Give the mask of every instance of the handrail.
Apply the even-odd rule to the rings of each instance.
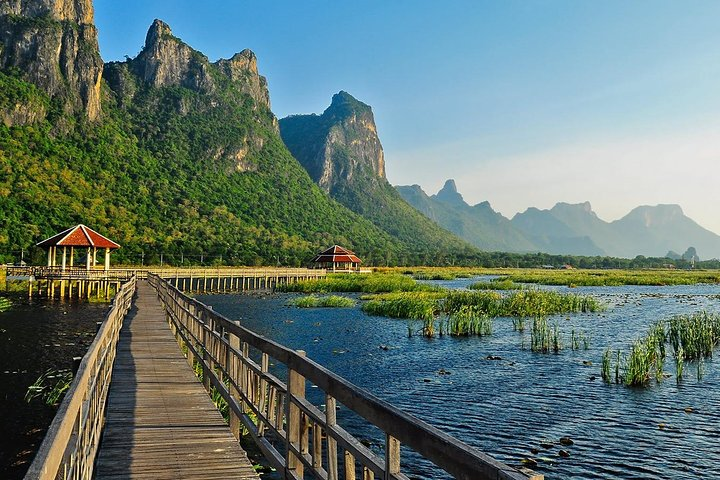
[[[81,362],[77,373],[54,418],[34,460],[25,476],[25,480],[53,480],[57,478],[72,479],[92,479],[92,471],[104,421],[105,401],[107,396],[119,335],[123,320],[131,306],[137,280],[133,276],[129,281],[123,284],[115,297],[100,329]]]
[[[231,424],[240,422],[250,434],[273,467],[285,473],[285,478],[302,479],[306,468],[315,477],[330,480],[339,480],[339,465],[344,465],[344,478],[355,480],[358,467],[363,478],[408,480],[401,471],[400,444],[404,444],[459,480],[502,479],[514,480],[541,479],[542,475],[526,474],[506,465],[374,396],[305,356],[302,351],[295,351],[251,331],[228,319],[200,302],[185,295],[171,284],[151,273],[148,278],[165,308],[174,333],[203,370],[203,380],[207,389],[213,389],[228,403],[231,414]],[[335,408],[338,401],[385,433],[385,457],[378,456],[337,424]],[[306,379],[324,392],[326,407],[324,413],[305,399]],[[271,357],[288,368],[287,384],[268,372]],[[260,352],[259,362],[250,357],[250,346]]]
[[[106,270],[100,268],[88,269],[84,266],[68,266],[64,268],[60,266],[7,266],[7,276],[32,277],[47,279],[116,280],[126,280],[134,275],[139,279],[146,278],[148,273],[153,273],[163,277],[192,276],[219,276],[223,277],[232,276],[261,277],[294,276],[292,277],[325,275],[326,271],[322,269],[290,268],[282,268],[268,267],[264,268],[246,267],[183,268],[173,267],[143,267],[113,268]]]

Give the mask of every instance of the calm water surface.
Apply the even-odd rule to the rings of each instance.
[[[524,334],[513,331],[511,319],[496,319],[492,336],[481,338],[408,338],[408,321],[367,316],[358,309],[303,309],[287,306],[292,294],[201,296],[200,300],[257,332],[290,347],[305,350],[309,356],[363,388],[493,456],[515,466],[525,457],[539,462],[535,469],[550,478],[720,478],[720,364],[711,360],[704,362],[704,377],[698,381],[695,366],[687,364],[683,381],[678,385],[673,376],[658,384],[653,381],[646,389],[604,384],[599,377],[602,352],[608,347],[625,349],[657,319],[700,310],[720,311],[719,287],[701,285],[669,287],[620,287],[552,288],[597,296],[610,305],[607,312],[556,317],[568,345],[571,329],[591,335],[589,350],[564,350],[559,354],[531,353],[529,326]],[[375,441],[375,450],[381,449],[380,433],[361,425],[345,412],[345,420],[357,436]],[[442,478],[431,466],[405,458],[410,473],[418,478]],[[464,288],[471,279],[437,283],[453,288]],[[574,445],[561,447],[557,442],[563,435],[572,438]],[[665,369],[674,375],[674,365],[667,359]],[[559,457],[560,448],[569,451],[569,458]],[[488,355],[499,356],[503,360],[487,360]],[[438,374],[442,368],[450,375]]]
[[[96,322],[102,320],[108,305],[39,300],[32,301],[13,299],[16,304],[8,311],[0,314],[0,433],[0,479],[19,479],[23,477],[54,416],[56,408],[46,405],[39,398],[27,403],[24,399],[27,389],[41,374],[49,369],[71,369],[73,356],[83,356],[94,337]]]

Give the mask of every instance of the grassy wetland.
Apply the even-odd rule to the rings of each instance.
[[[716,454],[715,425],[720,424],[720,371],[707,351],[716,353],[714,341],[720,307],[720,288],[703,273],[662,271],[680,278],[665,280],[666,285],[651,285],[655,271],[633,272],[636,285],[590,286],[545,285],[504,279],[514,272],[452,268],[435,274],[432,270],[398,269],[379,272],[362,280],[332,280],[321,286],[302,286],[304,293],[286,292],[270,298],[243,297],[236,306],[230,295],[206,300],[219,310],[242,320],[249,328],[291,347],[308,351],[308,355],[354,382],[512,465],[530,465],[548,478],[683,478],[720,475],[720,455]],[[312,308],[285,308],[292,299],[308,295],[331,296],[332,284],[344,289],[334,295],[352,297],[357,305],[340,310]],[[421,478],[435,478],[418,463],[414,473]],[[500,287],[471,290],[468,285],[479,282]],[[510,281],[515,285],[508,290],[500,285]]]

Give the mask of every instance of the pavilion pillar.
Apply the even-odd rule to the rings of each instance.
[[[110,250],[109,248],[105,248],[105,270],[106,272],[109,270],[110,266]]]
[[[67,247],[65,246],[63,246],[62,261],[62,271],[64,272],[66,268],[67,260]]]
[[[58,247],[54,246],[52,248],[52,267],[57,266],[57,248]]]
[[[91,248],[87,246],[86,268],[89,271],[91,268],[91,264],[92,260],[91,255]]]
[[[73,267],[74,263],[74,248],[72,245],[70,248],[70,253],[69,266],[72,267]]]
[[[92,264],[93,269],[96,266],[97,262],[97,248],[95,247],[93,247]]]
[[[52,254],[53,248],[51,245],[48,249],[48,257],[47,266],[50,267],[52,266]]]

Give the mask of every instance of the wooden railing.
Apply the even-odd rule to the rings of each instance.
[[[26,480],[82,479],[92,479],[92,470],[101,434],[104,419],[105,403],[109,387],[119,333],[124,318],[131,306],[137,280],[133,277],[123,285],[115,297],[100,329],[81,362],[74,379],[60,406],[40,448],[25,477]]]
[[[220,267],[212,268],[178,268],[156,267],[118,268],[107,269],[97,268],[88,270],[83,266],[66,266],[63,270],[62,266],[6,266],[7,277],[33,277],[37,279],[64,280],[127,280],[133,276],[143,280],[150,272],[165,278],[182,278],[186,277],[203,278],[249,277],[262,278],[292,277],[293,278],[326,276],[326,271],[321,269],[289,268]]]
[[[526,475],[465,444],[365,391],[308,358],[300,351],[294,351],[255,333],[224,317],[195,299],[189,298],[168,282],[151,273],[149,278],[167,312],[170,325],[182,346],[187,348],[189,358],[201,366],[206,390],[217,392],[229,406],[231,426],[238,436],[240,425],[247,430],[271,465],[290,479],[304,479],[304,472],[310,472],[313,478],[332,480],[343,478],[347,480],[363,479],[408,480],[401,470],[400,444],[407,446],[457,479],[541,479],[543,475]],[[385,433],[384,456],[378,456],[337,423],[336,408],[339,402]],[[308,381],[324,393],[325,411],[306,400],[306,389]],[[284,365],[287,369],[287,383],[268,371],[271,362],[277,366]]]

